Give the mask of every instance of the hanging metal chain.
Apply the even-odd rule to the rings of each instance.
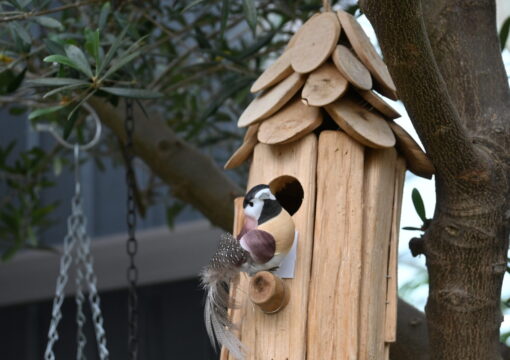
[[[135,236],[136,224],[135,184],[136,180],[133,165],[134,156],[133,145],[134,119],[132,99],[126,99],[126,117],[125,121],[126,141],[125,147],[126,159],[126,172],[127,194],[127,221],[128,237],[126,245],[127,253],[129,257],[129,265],[127,269],[128,293],[128,356],[129,360],[138,360],[138,296],[137,292],[138,270],[135,263],[135,258],[138,248],[138,244]]]
[[[44,356],[46,360],[55,360],[55,355],[53,349],[54,344],[59,339],[57,328],[62,317],[61,308],[64,298],[64,290],[68,280],[68,271],[73,259],[73,250],[76,251],[76,285],[77,323],[78,327],[77,336],[77,360],[85,360],[84,349],[86,340],[83,329],[85,322],[85,316],[83,312],[84,295],[83,290],[84,282],[88,289],[89,299],[100,360],[109,360],[109,353],[106,346],[106,340],[96,283],[97,281],[93,268],[93,261],[90,251],[90,240],[86,232],[86,220],[82,206],[81,187],[79,173],[79,146],[75,144],[74,151],[75,181],[75,193],[72,199],[72,212],[68,219],[68,232],[64,239],[64,252],[60,262],[60,272],[57,279],[56,294],[53,302],[52,315],[48,337],[48,342]]]

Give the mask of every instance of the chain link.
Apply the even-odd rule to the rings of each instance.
[[[129,257],[129,265],[127,269],[128,293],[128,352],[129,360],[138,360],[138,296],[137,292],[138,270],[134,260],[138,250],[138,243],[135,236],[137,215],[136,214],[135,189],[136,181],[133,166],[134,155],[133,146],[134,119],[133,110],[133,102],[129,98],[126,102],[126,117],[125,122],[126,142],[125,146],[126,162],[127,203],[127,213],[126,220],[127,222],[128,236],[126,244],[126,250]]]
[[[48,336],[48,341],[44,356],[45,360],[55,360],[55,355],[53,349],[55,342],[59,339],[58,332],[58,325],[62,317],[61,309],[64,299],[64,290],[68,280],[68,272],[73,260],[73,251],[76,251],[76,296],[77,312],[76,319],[78,327],[77,334],[77,351],[76,356],[77,360],[85,360],[84,350],[86,343],[86,339],[83,328],[86,320],[83,310],[85,299],[83,292],[83,287],[85,283],[88,290],[88,298],[92,313],[92,316],[100,360],[109,360],[109,354],[106,344],[106,340],[99,298],[97,291],[97,280],[93,268],[93,260],[90,250],[90,239],[86,232],[86,218],[83,211],[79,173],[79,149],[77,144],[74,149],[75,183],[75,193],[72,199],[72,210],[67,222],[68,232],[64,239],[63,252],[60,262],[59,276],[57,278],[56,293],[53,301],[52,314]]]

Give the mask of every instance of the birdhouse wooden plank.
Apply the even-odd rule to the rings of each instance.
[[[248,188],[258,184],[269,184],[281,176],[290,176],[298,181],[303,190],[302,202],[297,211],[293,215],[298,235],[297,246],[297,259],[294,279],[285,279],[290,291],[290,302],[282,311],[270,315],[266,314],[252,304],[248,298],[248,292],[249,280],[247,276],[242,276],[237,289],[235,301],[239,308],[232,311],[233,319],[241,319],[240,330],[240,338],[244,345],[248,348],[247,359],[257,360],[278,359],[291,359],[302,360],[306,359],[306,316],[294,316],[298,314],[306,314],[308,302],[308,293],[312,252],[313,224],[314,219],[316,183],[315,172],[317,157],[317,139],[314,134],[310,134],[304,138],[289,144],[275,145],[258,144],[255,148],[250,173]],[[231,355],[228,359],[234,359]]]
[[[237,126],[249,127],[242,145],[227,163],[226,168],[232,168],[251,158],[248,189],[259,184],[267,184],[278,201],[292,216],[298,235],[294,277],[280,280],[272,271],[251,277],[244,273],[231,284],[230,295],[237,307],[229,310],[230,318],[236,327],[231,329],[246,347],[246,358],[252,360],[320,360],[324,359],[369,360],[389,359],[389,343],[396,341],[398,237],[403,184],[406,168],[423,177],[433,176],[434,167],[423,150],[393,119],[400,116],[376,91],[396,100],[396,90],[386,66],[352,15],[342,12],[329,12],[312,16],[291,40],[282,56],[262,74],[251,90],[262,90],[241,115]],[[233,235],[239,234],[243,209],[242,200],[236,200],[236,222]],[[253,279],[260,279],[260,287],[266,284],[272,289],[253,289]],[[221,360],[234,360],[233,355],[222,349]],[[346,37],[339,38],[341,31],[345,31]]]
[[[361,279],[361,267],[363,224],[362,218],[364,158],[364,147],[344,133],[337,131],[327,131],[321,133],[319,140],[317,175],[317,195],[314,237],[314,244],[308,313],[307,349],[308,359],[343,359],[356,360],[358,348],[358,330],[359,298]]]

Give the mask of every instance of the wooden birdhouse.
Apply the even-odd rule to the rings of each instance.
[[[296,32],[282,55],[261,74],[250,90],[258,95],[241,115],[238,125],[247,129],[243,143],[226,164],[225,168],[232,168],[251,158],[248,188],[261,183],[269,184],[276,197],[293,217],[298,235],[294,277],[289,279],[258,279],[256,284],[243,272],[238,283],[231,286],[231,293],[238,307],[230,311],[231,320],[238,326],[237,333],[247,349],[247,358],[260,360],[389,359],[389,345],[396,337],[397,288],[397,250],[401,201],[405,169],[429,179],[435,170],[426,155],[407,133],[392,120],[400,115],[376,92],[397,100],[396,90],[386,66],[353,16],[345,12],[323,12],[312,17]],[[243,210],[237,199],[235,230],[239,231]],[[234,359],[224,349],[221,359]]]

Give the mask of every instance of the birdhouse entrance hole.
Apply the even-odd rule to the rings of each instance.
[[[292,215],[298,211],[302,203],[304,195],[304,191],[302,186],[298,180],[295,177],[287,175],[283,175],[272,180],[269,184],[271,191],[275,196],[284,209],[291,215]]]

